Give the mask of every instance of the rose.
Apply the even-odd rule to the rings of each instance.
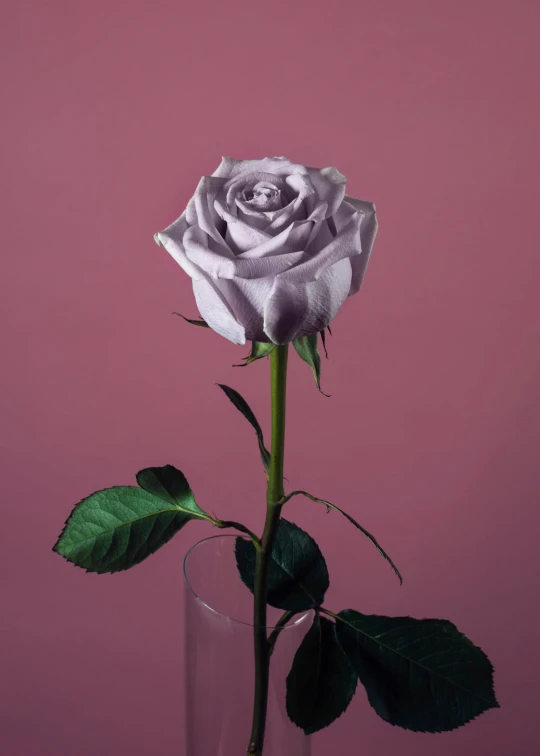
[[[193,280],[193,290],[200,314],[212,329],[238,345],[250,340],[283,344],[324,329],[333,319],[347,297],[359,291],[377,231],[375,205],[345,195],[346,178],[333,167],[318,169],[292,163],[282,156],[257,160],[235,160],[225,156],[213,175],[203,177],[182,215],[168,227],[155,235],[156,242],[165,248]]]

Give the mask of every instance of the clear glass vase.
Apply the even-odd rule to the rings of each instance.
[[[186,756],[245,756],[249,742],[253,709],[254,681],[253,627],[252,623],[253,597],[239,577],[234,554],[235,535],[219,535],[202,540],[190,549],[184,560],[186,645],[185,683],[186,687]],[[310,739],[288,719],[285,704],[285,683],[295,653],[309,625],[310,612],[295,616],[279,633],[271,659],[268,711],[263,756],[310,756]],[[271,633],[283,611],[268,607],[268,632]]]

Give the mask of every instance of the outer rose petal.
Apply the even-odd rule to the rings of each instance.
[[[196,281],[205,277],[203,272],[186,255],[183,243],[183,238],[188,226],[184,213],[177,220],[163,231],[155,234],[154,239],[159,246],[163,246],[190,277]]]
[[[214,283],[205,278],[193,282],[193,290],[198,309],[201,315],[211,328],[219,334],[236,344],[244,344],[246,340],[244,327],[239,323],[227,301]]]
[[[320,199],[328,203],[327,217],[334,215],[343,200],[345,193],[346,177],[333,167],[321,168],[323,169],[313,168],[307,169],[312,182],[319,195]]]
[[[275,278],[271,275],[263,278],[249,280],[237,278],[233,280],[226,280],[220,279],[217,283],[221,292],[233,310],[237,320],[245,326],[245,336],[247,340],[267,342],[271,340],[264,331],[264,323],[263,319],[265,303],[270,295]]]
[[[294,284],[287,280],[285,276],[277,276],[266,304],[264,314],[264,330],[271,341],[277,344],[284,344],[302,336],[323,330],[333,319],[347,297],[350,289],[352,272],[350,260],[346,257],[325,270],[317,280],[301,284]]]
[[[347,226],[324,247],[315,254],[282,274],[280,277],[292,283],[305,283],[319,279],[325,270],[344,258],[351,258],[351,262],[361,251],[360,240],[360,226],[363,216],[359,213],[355,213]]]
[[[347,225],[354,214],[358,212],[351,204],[344,199],[337,211],[332,217],[331,222],[334,222],[335,229],[338,233]]]
[[[351,295],[355,293],[360,289],[377,233],[378,227],[378,221],[376,215],[376,209],[373,203],[346,196],[345,201],[351,205],[358,211],[364,214],[360,229],[362,252],[360,256],[351,260],[352,268],[352,277],[351,288],[349,294]]]
[[[208,235],[197,226],[192,226],[185,231],[183,242],[187,257],[195,264],[213,278],[232,278],[235,273],[234,256],[230,250],[224,245],[218,247],[208,236]],[[210,248],[209,244],[212,244],[214,248]]]
[[[282,176],[286,176],[293,173],[306,173],[305,166],[293,163],[284,157],[274,158],[268,158],[245,160],[238,160],[228,157],[223,157],[220,166],[213,172],[212,176],[223,177],[229,179],[244,173],[264,172]]]

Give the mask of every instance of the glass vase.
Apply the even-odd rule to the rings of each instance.
[[[185,667],[186,703],[185,756],[245,756],[250,737],[254,697],[253,596],[240,579],[235,560],[234,547],[236,535],[219,535],[202,540],[190,549],[184,560],[186,650]],[[286,680],[295,653],[310,624],[310,612],[296,616],[280,631],[271,657],[268,707],[263,756],[310,756],[310,739],[288,719],[285,702]],[[268,635],[272,631],[283,611],[268,607]]]

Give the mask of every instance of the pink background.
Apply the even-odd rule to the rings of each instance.
[[[540,648],[538,640],[539,437],[538,158],[539,107],[537,99],[539,7],[533,0],[329,2],[216,2],[187,6],[176,0],[3,2],[1,23],[2,119],[2,357],[2,521],[0,531],[3,593],[0,751],[7,756],[182,755],[182,619],[181,562],[187,547],[212,530],[196,523],[134,571],[112,576],[85,575],[50,550],[73,503],[97,488],[132,483],[138,468],[171,462],[184,470],[201,505],[259,528],[265,487],[252,432],[214,385],[218,380],[239,389],[268,429],[267,365],[232,368],[246,350],[170,316],[173,309],[196,316],[189,280],[151,237],[180,213],[201,175],[212,172],[222,156],[257,157],[280,155],[315,166],[335,165],[349,177],[348,192],[377,203],[381,229],[363,289],[338,315],[322,380],[331,400],[318,395],[305,364],[291,360],[286,472],[293,487],[304,487],[345,507],[378,536],[405,574],[403,588],[371,546],[341,519],[308,502],[291,502],[289,516],[309,529],[323,546],[333,578],[329,606],[382,613],[448,617],[486,651],[496,666],[496,688],[501,707],[452,734],[418,735],[388,726],[376,717],[361,692],[340,722],[314,738],[314,755],[353,751],[382,756],[508,756],[538,747]]]

